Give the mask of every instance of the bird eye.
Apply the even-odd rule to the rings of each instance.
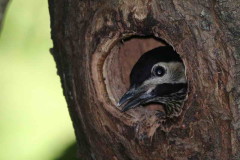
[[[161,66],[156,66],[158,67],[155,67],[154,71],[154,75],[160,77],[164,75],[166,71],[165,72],[165,68]]]

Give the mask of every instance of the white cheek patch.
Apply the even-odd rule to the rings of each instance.
[[[161,77],[152,76],[152,77],[144,82],[143,85],[154,85],[166,83],[185,83],[187,82],[186,78],[184,65],[180,62],[171,62],[167,63],[165,62],[161,62],[155,65],[154,66],[154,67],[158,65],[164,67],[166,70],[166,74]]]

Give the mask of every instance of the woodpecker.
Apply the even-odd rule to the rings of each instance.
[[[152,103],[157,103],[162,104],[165,111],[164,117],[170,117],[178,116],[181,112],[183,103],[186,98],[187,92],[187,82],[185,74],[185,68],[182,60],[178,54],[174,50],[171,46],[166,46],[153,49],[143,54],[140,58],[136,63],[133,68],[130,75],[130,88],[120,99],[117,106],[122,106],[122,112],[138,107],[142,105],[146,105]]]

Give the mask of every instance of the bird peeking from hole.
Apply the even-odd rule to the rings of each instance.
[[[122,106],[122,112],[138,107],[141,105],[145,105],[153,103],[158,103],[163,105],[165,113],[159,111],[157,115],[161,117],[168,118],[179,116],[182,110],[182,104],[186,98],[187,92],[187,82],[185,74],[185,68],[182,60],[179,55],[175,52],[171,46],[166,46],[162,47],[158,47],[143,54],[134,66],[131,72],[130,77],[130,89],[122,96],[117,105],[118,106]]]

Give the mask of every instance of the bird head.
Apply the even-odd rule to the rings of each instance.
[[[171,46],[165,46],[163,47],[159,47],[149,51],[143,54],[134,66],[131,72],[130,77],[130,87],[128,91],[121,97],[117,105],[119,106],[123,106],[122,109],[123,112],[133,108],[135,108],[141,105],[151,103],[159,103],[165,105],[170,104],[174,102],[183,101],[185,98],[187,90],[187,82],[185,74],[185,69],[182,61],[179,55],[175,52]]]

